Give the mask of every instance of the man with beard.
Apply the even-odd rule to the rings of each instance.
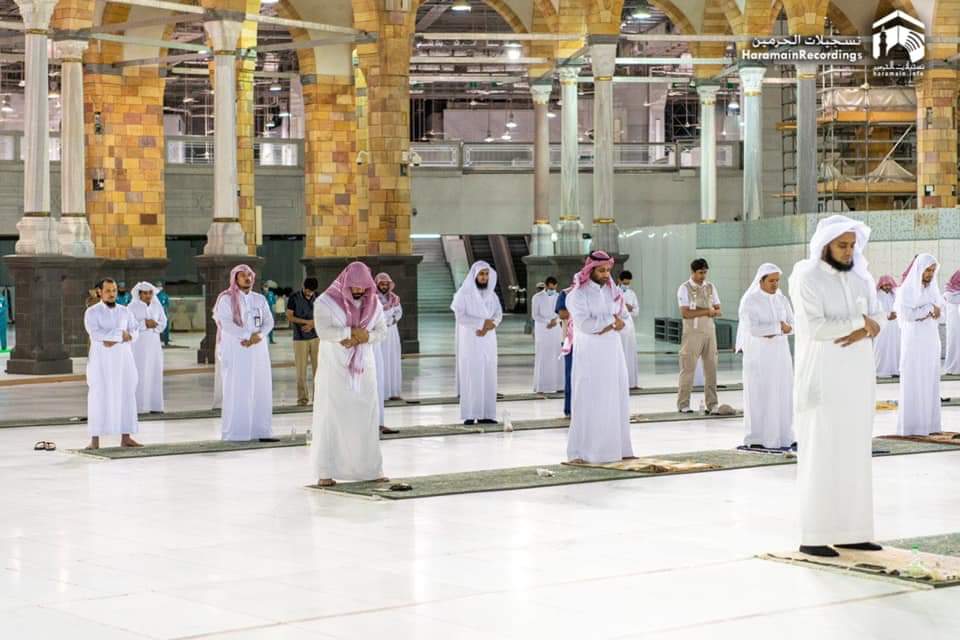
[[[935,279],[938,266],[936,259],[931,254],[921,253],[914,259],[902,284],[897,292],[895,309],[901,330],[900,391],[898,409],[898,435],[924,436],[941,431],[940,370],[941,344],[939,330],[939,320],[942,314],[942,298]]]
[[[385,339],[377,344],[375,351],[379,394],[381,407],[380,416],[380,434],[396,434],[397,430],[386,427],[383,407],[385,400],[399,397],[402,379],[401,366],[401,345],[398,324],[402,316],[402,308],[399,297],[394,291],[396,285],[387,273],[379,273],[375,278],[378,299],[382,306],[387,332]]]
[[[871,230],[865,225],[839,214],[820,220],[810,243],[809,258],[797,263],[790,278],[790,295],[794,305],[796,342],[794,411],[798,442],[798,476],[801,516],[801,553],[831,558],[840,555],[833,547],[874,552],[881,547],[868,541],[873,538],[872,438],[876,391],[876,363],[870,338],[878,336],[887,318],[877,302],[875,285],[864,254]]]
[[[377,428],[380,410],[376,364],[374,351],[387,334],[382,306],[376,294],[377,289],[368,267],[360,262],[352,262],[316,301],[314,312],[314,325],[320,344],[319,354],[320,364],[315,380],[311,452],[314,476],[318,479],[318,486],[332,486],[339,480],[362,481],[383,480],[382,459]]]
[[[276,441],[272,436],[272,374],[270,356],[265,337],[274,327],[273,314],[265,297],[252,289],[256,275],[248,265],[239,265],[231,271],[229,288],[220,294],[214,306],[213,315],[218,327],[219,358],[221,363],[222,405],[222,438],[226,441]]]
[[[88,431],[92,439],[86,449],[99,449],[101,436],[121,434],[121,447],[141,447],[130,435],[138,432],[137,406],[136,395],[138,380],[137,370],[131,345],[138,338],[138,326],[136,320],[127,308],[117,303],[118,290],[116,280],[106,279],[101,282],[100,301],[86,309],[84,316],[84,325],[90,339],[90,349],[86,375],[88,387]]]
[[[456,318],[456,355],[461,417],[465,424],[496,424],[497,367],[497,346],[496,329],[502,320],[502,307],[495,291],[498,274],[485,261],[477,261],[472,266],[468,275],[455,295],[451,306]]]
[[[164,413],[163,381],[163,353],[161,335],[166,328],[168,322],[162,306],[156,296],[159,289],[148,282],[139,282],[133,288],[131,301],[127,307],[138,325],[139,336],[132,346],[134,357],[138,372],[138,383],[136,392],[138,413]]]
[[[633,457],[630,435],[629,394],[627,366],[619,333],[625,328],[625,309],[623,295],[612,279],[613,258],[601,251],[591,253],[581,271],[575,276],[572,289],[568,294],[566,303],[573,325],[574,363],[572,373],[572,408],[567,451],[568,461],[576,463],[609,463]]]

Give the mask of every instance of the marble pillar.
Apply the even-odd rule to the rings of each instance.
[[[62,117],[61,140],[61,215],[58,234],[58,242],[62,254],[80,258],[89,258],[95,255],[90,229],[86,215],[86,196],[83,73],[82,56],[89,43],[82,40],[55,41],[54,47],[57,58],[61,60],[61,89]]]
[[[700,101],[700,197],[701,223],[713,223],[717,221],[717,173],[716,150],[716,95],[719,89],[718,85],[699,85],[697,89]]]
[[[739,69],[741,84],[741,111],[744,125],[743,136],[743,203],[742,220],[755,220],[763,217],[763,197],[762,184],[763,162],[762,154],[763,146],[762,84],[766,69],[761,66],[750,66]]]
[[[534,210],[531,239],[531,255],[544,256],[554,256],[553,228],[550,223],[550,192],[549,188],[550,176],[550,143],[548,114],[550,97],[552,92],[552,82],[532,84],[531,91],[534,106],[535,129],[534,134]]]
[[[615,223],[614,198],[613,79],[617,49],[616,36],[591,37],[590,53],[594,80],[594,159],[593,182],[593,234],[592,249],[605,251],[611,255],[619,254],[619,229]]]
[[[814,62],[797,64],[796,147],[797,205],[796,214],[816,213],[818,209],[818,197],[817,184],[818,180],[817,161],[817,66]]]
[[[557,250],[558,255],[583,255],[582,246],[583,227],[580,217],[579,186],[578,95],[577,79],[580,72],[579,65],[563,66],[559,71],[561,88],[562,105],[561,116],[562,120],[561,203]]]
[[[57,234],[57,221],[50,216],[50,183],[48,90],[49,74],[48,45],[48,28],[57,0],[16,0],[20,10],[25,28],[25,71],[24,134],[22,142],[25,150],[24,173],[24,203],[23,216],[17,225],[19,238],[15,249],[16,255],[58,255],[60,250]]]
[[[213,218],[204,250],[205,256],[224,255],[248,255],[248,248],[239,220],[237,152],[236,87],[236,49],[242,26],[242,16],[236,18],[217,15],[215,19],[204,22],[204,27],[214,47],[215,67],[214,123],[215,127],[214,202]]]

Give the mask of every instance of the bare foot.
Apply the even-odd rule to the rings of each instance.
[[[123,435],[121,441],[121,447],[132,448],[138,448],[143,446],[128,435]]]
[[[317,486],[322,487],[331,487],[336,485],[336,481],[332,479],[322,479],[318,481]]]
[[[100,448],[99,436],[92,436],[91,440],[89,445],[85,447],[85,450],[95,450]]]

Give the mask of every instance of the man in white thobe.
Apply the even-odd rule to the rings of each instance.
[[[374,280],[376,284],[376,294],[382,308],[387,332],[385,339],[377,343],[374,349],[380,405],[379,430],[381,434],[397,434],[397,430],[385,426],[385,415],[384,404],[387,399],[394,399],[399,395],[401,383],[401,343],[397,324],[403,315],[399,297],[394,292],[395,284],[387,273],[378,273]]]
[[[638,388],[638,362],[635,320],[640,315],[638,297],[631,287],[633,277],[630,271],[624,270],[619,277],[620,287],[624,300],[624,308],[623,319],[625,323],[624,329],[619,332],[622,341],[627,367],[629,388]]]
[[[897,282],[891,275],[884,275],[878,280],[877,298],[881,309],[886,315],[888,321],[883,328],[880,335],[875,339],[874,344],[878,378],[900,377],[900,350],[901,342],[900,329],[895,308]]]
[[[923,253],[915,257],[901,286],[897,291],[895,308],[901,331],[900,391],[898,409],[898,435],[924,436],[941,431],[940,369],[941,343],[939,329],[939,320],[942,314],[942,298],[936,282],[938,263],[932,255]]]
[[[496,424],[497,365],[497,344],[496,329],[502,320],[502,307],[496,293],[497,273],[485,261],[477,261],[472,265],[468,275],[455,295],[451,307],[456,317],[456,356],[461,418],[465,424]]]
[[[563,332],[560,319],[556,311],[557,290],[558,280],[550,275],[544,282],[544,290],[537,293],[531,299],[531,313],[534,324],[534,341],[535,353],[533,390],[537,393],[555,393],[564,389],[564,368],[561,351],[563,340]]]
[[[612,271],[614,260],[601,250],[590,254],[583,268],[575,277],[572,290],[568,293],[566,303],[573,325],[572,413],[568,435],[567,457],[570,462],[595,464],[615,462],[633,457],[630,429],[629,392],[626,362],[619,333],[627,326],[622,318],[624,301],[621,291],[613,284]]]
[[[274,327],[273,313],[263,295],[253,291],[255,274],[248,265],[239,265],[231,271],[229,288],[221,293],[214,306],[213,315],[218,327],[218,348],[221,367],[222,401],[222,438],[226,441],[244,441],[259,440],[264,442],[277,441],[272,436],[272,371],[266,336]]]
[[[319,366],[315,381],[312,431],[311,456],[313,471],[319,486],[332,486],[339,480],[359,481],[384,480],[378,430],[380,407],[375,352],[377,345],[385,339],[387,330],[382,306],[376,293],[377,289],[369,268],[361,262],[352,262],[317,300],[314,307],[314,323],[319,342]]]
[[[820,220],[810,243],[809,258],[797,263],[790,278],[790,293],[796,317],[795,424],[798,435],[798,476],[802,533],[800,551],[815,556],[834,557],[840,554],[829,546],[868,551],[881,548],[870,541],[873,537],[872,440],[876,392],[876,364],[870,339],[878,336],[886,319],[877,301],[875,285],[864,254],[871,230],[865,225],[839,214]]]
[[[944,295],[946,322],[946,342],[947,340],[944,368],[945,374],[960,375],[960,269],[951,276],[945,287]]]
[[[745,447],[761,449],[789,449],[796,444],[793,423],[793,365],[788,338],[793,332],[794,316],[789,302],[780,290],[781,270],[775,264],[765,263],[759,267],[753,282],[740,301],[736,351],[743,353],[744,423],[746,434],[744,441]]]
[[[88,431],[92,439],[86,449],[99,449],[101,436],[121,434],[121,447],[141,447],[130,435],[138,432],[136,396],[138,376],[131,345],[138,337],[138,325],[129,309],[116,303],[118,290],[116,280],[106,279],[101,282],[100,301],[85,310],[84,325],[89,337],[90,345],[86,375],[88,387]]]
[[[128,307],[138,326],[139,338],[131,344],[138,373],[138,380],[136,396],[138,413],[164,413],[163,380],[163,352],[161,336],[167,325],[167,318],[159,299],[155,296],[160,290],[149,282],[138,282],[131,291],[132,299]]]

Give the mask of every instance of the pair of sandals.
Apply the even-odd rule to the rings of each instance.
[[[35,444],[34,449],[36,451],[56,451],[56,446],[54,442],[44,441],[39,441]]]

